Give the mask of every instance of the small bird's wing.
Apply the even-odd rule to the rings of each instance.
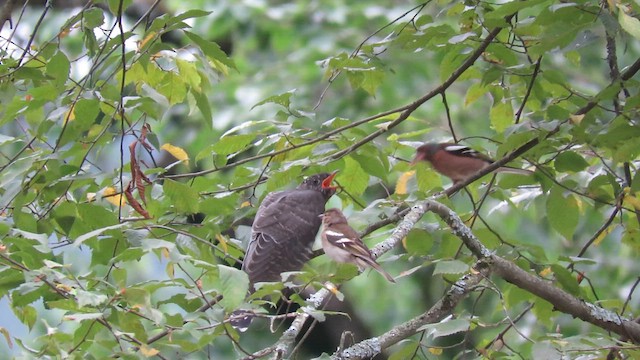
[[[347,251],[351,254],[358,257],[365,257],[370,256],[370,252],[366,246],[358,236],[356,232],[349,227],[341,230],[327,229],[325,232],[325,236],[330,243]],[[344,231],[348,229],[353,231]]]
[[[462,145],[456,144],[444,144],[442,149],[454,155],[469,158],[480,159],[488,163],[492,163],[495,161],[488,156],[468,147]],[[532,171],[525,169],[516,168],[508,166],[502,166],[495,171],[499,172],[508,173],[523,175],[531,175],[534,173]]]
[[[340,231],[332,230],[328,230],[324,233],[327,240],[333,244],[346,250],[356,258],[356,264],[360,267],[364,267],[361,265],[366,265],[372,267],[384,276],[389,282],[396,283],[392,276],[385,271],[373,258],[369,250],[355,231],[350,227],[345,226]]]
[[[266,281],[280,281],[280,272],[300,270],[306,261],[310,259],[312,246],[321,223],[319,215],[324,212],[325,201],[320,192],[309,190],[294,190],[268,194],[259,208],[252,226],[252,237],[243,262],[243,269],[248,273],[251,283]]]
[[[474,158],[483,160],[490,163],[495,161],[486,155],[466,146],[457,144],[444,144],[442,149],[452,154],[457,156]]]

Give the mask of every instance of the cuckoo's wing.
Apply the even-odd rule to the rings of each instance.
[[[321,223],[320,215],[324,210],[325,200],[319,192],[307,190],[294,190],[270,194],[265,199],[258,210],[252,228],[252,238],[247,250],[243,264],[243,269],[248,273],[251,283],[263,281],[280,281],[280,272],[300,270],[306,261],[310,259],[312,246]]]

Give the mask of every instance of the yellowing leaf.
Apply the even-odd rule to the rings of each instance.
[[[70,108],[65,114],[63,119],[65,124],[74,120],[75,120],[75,105],[72,105]]]
[[[339,293],[339,291],[335,285],[331,283],[328,282],[325,284],[328,290],[335,295],[335,294]]]
[[[0,327],[0,333],[3,334],[8,345],[9,349],[11,349],[13,348],[13,344],[11,340],[11,337],[8,331],[4,327]]]
[[[437,348],[431,347],[427,349],[429,350],[428,351],[434,355],[441,355],[443,353],[443,349],[441,348]]]
[[[552,272],[550,267],[547,267],[540,271],[540,276],[542,277],[546,277],[550,275],[551,273]]]
[[[612,232],[617,226],[610,226],[608,227],[598,235],[594,241],[594,245],[598,246],[606,236]]]
[[[415,170],[411,170],[403,173],[398,180],[396,184],[395,191],[396,194],[402,195],[407,194],[407,184],[409,179],[414,175],[416,171]]]
[[[168,259],[170,255],[169,252],[170,251],[166,248],[162,248],[161,251],[162,255],[166,258]]]
[[[121,206],[125,204],[126,203],[124,198],[122,194],[118,194],[117,190],[115,188],[111,187],[107,187],[103,192],[103,198],[105,199],[112,204],[116,206]]]
[[[167,265],[166,269],[165,269],[168,276],[172,279],[174,279],[175,271],[174,264],[170,262]]]
[[[380,129],[388,130],[389,125],[393,122],[391,121],[387,121],[389,122],[385,122],[378,124],[377,124],[374,126]]]
[[[624,202],[632,206],[637,210],[640,210],[640,200],[636,197],[632,195],[628,194],[624,196]]]
[[[70,29],[66,29],[62,30],[58,35],[58,38],[61,39],[65,38],[70,32]]]
[[[138,48],[139,49],[140,49],[144,48],[147,43],[153,38],[156,36],[156,32],[151,32],[139,43]]]
[[[240,208],[248,207],[252,205],[251,204],[249,201],[244,201],[240,206]]]
[[[74,289],[73,288],[67,285],[63,284],[56,284],[56,288],[65,292],[70,292]]]
[[[227,253],[228,251],[228,242],[226,238],[221,234],[216,234],[215,237],[217,239],[220,244],[224,252]]]
[[[581,123],[585,116],[584,114],[579,114],[581,115],[570,115],[569,118],[572,123],[576,125],[578,125]]]
[[[178,160],[183,162],[188,165],[189,161],[189,157],[185,150],[181,148],[167,143],[161,146],[161,149],[166,151],[168,152],[174,157]]]
[[[159,354],[159,351],[157,349],[146,346],[148,345],[142,344],[140,348],[140,353],[147,358],[155,356],[155,355]]]

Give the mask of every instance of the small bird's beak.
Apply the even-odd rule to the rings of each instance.
[[[323,180],[321,185],[323,189],[328,189],[335,190],[338,188],[336,187],[331,185],[332,182],[339,170],[336,170]]]
[[[417,152],[415,157],[414,158],[411,162],[410,165],[413,166],[419,162],[420,161],[425,160],[425,154],[421,152]]]

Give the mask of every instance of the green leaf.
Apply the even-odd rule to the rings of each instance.
[[[191,92],[196,101],[196,105],[202,114],[205,121],[203,122],[209,127],[207,128],[212,128],[213,122],[213,117],[211,107],[209,100],[205,94],[200,92]]]
[[[167,24],[170,25],[177,22],[192,18],[204,17],[209,15],[213,12],[212,11],[208,11],[197,9],[191,9],[177,15],[167,20]]]
[[[70,63],[67,57],[62,51],[58,51],[52,56],[47,65],[46,70],[46,74],[56,79],[57,85],[64,85],[64,84],[68,78],[70,69]]]
[[[545,2],[548,0],[528,0],[526,1],[511,1],[497,6],[497,9],[486,14],[486,19],[501,19],[523,9],[526,9]]]
[[[376,152],[367,152],[363,151],[360,153],[352,154],[352,156],[363,168],[367,173],[380,179],[386,182],[389,172],[389,164],[386,158],[380,156],[380,153]],[[371,150],[378,149],[372,146]]]
[[[199,208],[199,196],[198,192],[189,186],[172,180],[166,179],[163,185],[164,192],[169,198],[178,213],[189,213],[187,214],[197,213]]]
[[[223,298],[220,303],[225,309],[225,310],[229,312],[235,309],[244,302],[249,286],[249,282],[248,275],[243,271],[235,268],[222,265],[218,265],[220,290],[223,294]]]
[[[86,291],[80,289],[76,289],[74,294],[78,302],[78,306],[83,307],[87,306],[91,306],[95,307],[104,304],[108,300],[107,296],[103,294]]]
[[[536,297],[532,299],[529,294],[529,301],[533,301],[535,305],[533,308],[533,312],[536,317],[541,325],[546,326],[548,330],[554,329],[551,327],[556,325],[553,321],[554,317],[553,316],[555,309],[551,303],[546,300]]]
[[[468,320],[464,319],[453,319],[448,321],[440,323],[434,324],[428,324],[423,326],[418,329],[418,331],[427,331],[429,335],[435,338],[455,334],[460,332],[464,332],[468,331],[471,324]]]
[[[513,286],[509,287],[504,296],[507,306],[515,308],[519,303],[527,302],[531,300],[531,293],[523,289]]]
[[[77,246],[80,245],[87,240],[102,234],[105,231],[117,229],[128,225],[125,223],[121,223],[123,224],[118,224],[105,227],[92,231],[77,237],[73,244]]]
[[[418,348],[420,347],[420,343],[417,341],[411,340],[403,341],[401,348],[393,353],[391,355],[388,359],[391,360],[403,360],[415,358],[415,354],[418,353]]]
[[[547,340],[548,341],[540,341],[533,344],[532,349],[532,357],[530,358],[537,359],[558,359],[563,357],[563,354],[555,348],[551,342]]]
[[[636,138],[626,142],[621,142],[619,146],[615,150],[613,153],[613,159],[615,163],[633,162],[637,159],[640,154],[640,138]]]
[[[345,164],[344,169],[339,172],[337,176],[337,181],[344,190],[353,195],[356,196],[362,195],[368,186],[369,176],[363,169],[357,161],[350,157],[344,157]]]
[[[442,188],[442,178],[440,174],[439,174],[425,162],[421,162],[415,165],[416,170],[416,174],[418,189],[424,192],[429,192],[433,190],[438,188]]]
[[[209,59],[215,61],[219,62],[232,69],[237,69],[235,63],[222,51],[220,47],[217,43],[203,39],[203,38],[196,34],[185,30],[185,33],[190,40],[194,42]]]
[[[570,194],[566,197],[562,196],[564,190],[556,186],[551,191],[548,196],[546,206],[547,214],[547,218],[552,227],[567,239],[570,240],[573,236],[579,220],[579,210],[577,202],[574,196]]]
[[[187,91],[184,80],[180,75],[173,72],[168,72],[163,76],[162,80],[157,88],[157,91],[166,97],[170,105],[174,105],[181,102],[185,99]]]
[[[411,255],[417,255],[424,256],[429,254],[429,251],[432,247],[434,242],[433,237],[427,231],[420,229],[413,228],[408,234],[407,237],[403,240],[407,253]]]
[[[90,31],[104,24],[104,15],[103,10],[95,7],[93,7],[88,9],[83,12],[83,19],[82,23],[84,27]],[[109,0],[114,1],[116,0]]]
[[[470,268],[467,264],[459,260],[445,260],[437,262],[433,273],[434,275],[441,274],[462,274],[468,272]]]
[[[90,320],[94,320],[102,318],[104,314],[99,312],[97,313],[81,313],[69,314],[64,316],[64,319],[68,321],[79,321]]]
[[[377,68],[373,68],[366,71],[361,72],[364,76],[361,83],[361,87],[368,93],[373,96],[375,96],[376,90],[383,82],[385,74],[384,71]]]
[[[80,99],[74,106],[75,117],[74,121],[80,125],[83,129],[87,128],[95,122],[96,118],[100,111],[99,104],[100,106],[100,101],[96,99]]]
[[[289,109],[291,102],[291,96],[295,93],[295,89],[280,94],[271,96],[253,105],[251,109],[253,109],[257,107],[268,103],[272,103],[277,104]]]
[[[122,7],[122,11],[126,10],[131,4],[133,0],[108,0],[108,4],[110,12],[113,14],[118,14],[120,7],[121,5]]]
[[[551,267],[556,279],[563,289],[575,296],[579,296],[580,292],[579,285],[576,278],[564,267],[557,264],[552,264]]]
[[[564,151],[556,158],[554,163],[555,167],[558,172],[578,172],[584,170],[589,165],[583,157],[576,153],[572,151]]]
[[[489,92],[488,87],[479,82],[474,82],[468,89],[465,98],[464,103],[465,107],[468,106],[477,100],[482,96]]]
[[[216,153],[222,155],[227,155],[232,154],[245,149],[255,138],[257,136],[254,134],[242,134],[238,135],[231,135],[220,138],[215,144],[211,146],[211,150]]]
[[[10,268],[5,268],[0,271],[0,297],[4,296],[11,290],[15,289],[19,285],[24,282],[24,275],[20,272]]]
[[[198,72],[197,67],[195,62],[187,61],[179,59],[176,59],[176,64],[178,68],[180,76],[183,78],[184,82],[197,91],[200,91],[200,86],[202,80]]]
[[[503,132],[513,123],[514,119],[514,113],[512,105],[510,101],[506,99],[502,99],[493,106],[490,111],[490,115],[491,125],[493,129],[499,133]]]

